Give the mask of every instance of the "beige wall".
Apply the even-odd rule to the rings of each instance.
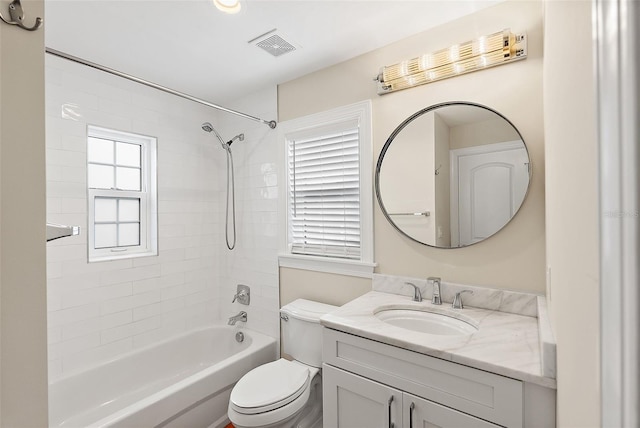
[[[45,244],[45,150],[44,105],[44,29],[30,33],[0,22],[0,153],[0,377],[0,427],[44,427],[48,425],[47,407],[46,271]],[[30,25],[35,16],[44,16],[44,2],[35,0],[22,2]]]
[[[371,281],[368,279],[295,269],[284,268],[280,268],[280,282],[291,286],[281,288],[280,295],[281,305],[284,305],[298,298],[304,298],[339,306],[371,290]]]
[[[385,220],[376,202],[374,209],[375,235],[375,260],[379,265],[376,272],[419,277],[440,276],[446,281],[475,284],[543,293],[545,281],[544,270],[545,251],[544,222],[544,158],[542,100],[542,3],[538,1],[506,2],[337,65],[302,77],[279,86],[279,119],[283,121],[368,99],[372,99],[374,158],[378,155],[387,137],[406,117],[427,106],[441,102],[455,100],[476,102],[491,107],[509,118],[522,134],[529,149],[533,166],[533,178],[529,194],[516,218],[500,232],[486,241],[467,248],[451,250],[436,249],[417,244],[402,236]],[[526,60],[382,96],[377,95],[373,79],[380,67],[500,30],[505,28],[527,32],[529,40],[529,55]],[[280,283],[282,304],[295,297],[309,297],[308,290],[322,290],[321,301],[333,300],[343,304],[348,294],[343,288],[361,289],[362,281],[349,278],[339,282],[329,275],[305,273],[292,274],[282,267]],[[333,298],[342,295],[345,299]]]
[[[463,125],[456,126],[451,128],[451,134],[450,149],[456,149],[474,147],[480,145],[499,143],[519,140],[520,138],[516,131],[506,122],[501,118],[479,122],[475,122]]]
[[[433,172],[435,167],[435,119],[433,111],[421,116],[409,124],[395,137],[393,145],[388,148],[380,174],[380,193],[383,197],[385,207],[388,213],[396,213],[419,212],[432,209],[435,203],[435,176]],[[433,212],[431,216],[392,216],[396,225],[420,242],[433,243],[436,237],[435,216]]]
[[[591,20],[591,3],[586,1],[548,1],[545,6],[544,106],[545,116],[547,203],[546,215],[547,233],[547,263],[550,270],[547,296],[550,304],[550,313],[557,342],[558,398],[558,427],[600,427],[599,343],[599,281],[597,171],[597,147],[592,45]]]

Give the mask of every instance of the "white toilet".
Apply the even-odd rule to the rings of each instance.
[[[319,321],[321,316],[335,309],[335,306],[299,299],[281,308],[282,330],[282,340],[284,352],[292,356],[294,361],[282,359],[260,366],[250,371],[239,380],[232,390],[228,410],[228,417],[236,428],[322,428],[322,386],[321,375],[322,353],[322,327]]]

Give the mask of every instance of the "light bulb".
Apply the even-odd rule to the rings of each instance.
[[[240,0],[213,0],[214,5],[220,10],[226,13],[233,14],[238,13],[241,9],[241,5]]]
[[[449,57],[450,61],[455,62],[453,61],[458,61],[460,58],[459,46],[457,45],[453,45],[455,46],[451,46],[449,50]]]

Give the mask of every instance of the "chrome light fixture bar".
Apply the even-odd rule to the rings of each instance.
[[[377,81],[379,95],[433,82],[455,76],[527,58],[527,39],[525,34],[514,34],[508,29],[496,33],[449,47],[389,66],[382,67],[378,75],[374,80]]]

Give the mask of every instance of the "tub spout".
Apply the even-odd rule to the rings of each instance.
[[[243,311],[242,311],[237,314],[238,315],[233,316],[228,319],[228,325],[234,325],[239,321],[246,322],[247,320],[247,312]]]

